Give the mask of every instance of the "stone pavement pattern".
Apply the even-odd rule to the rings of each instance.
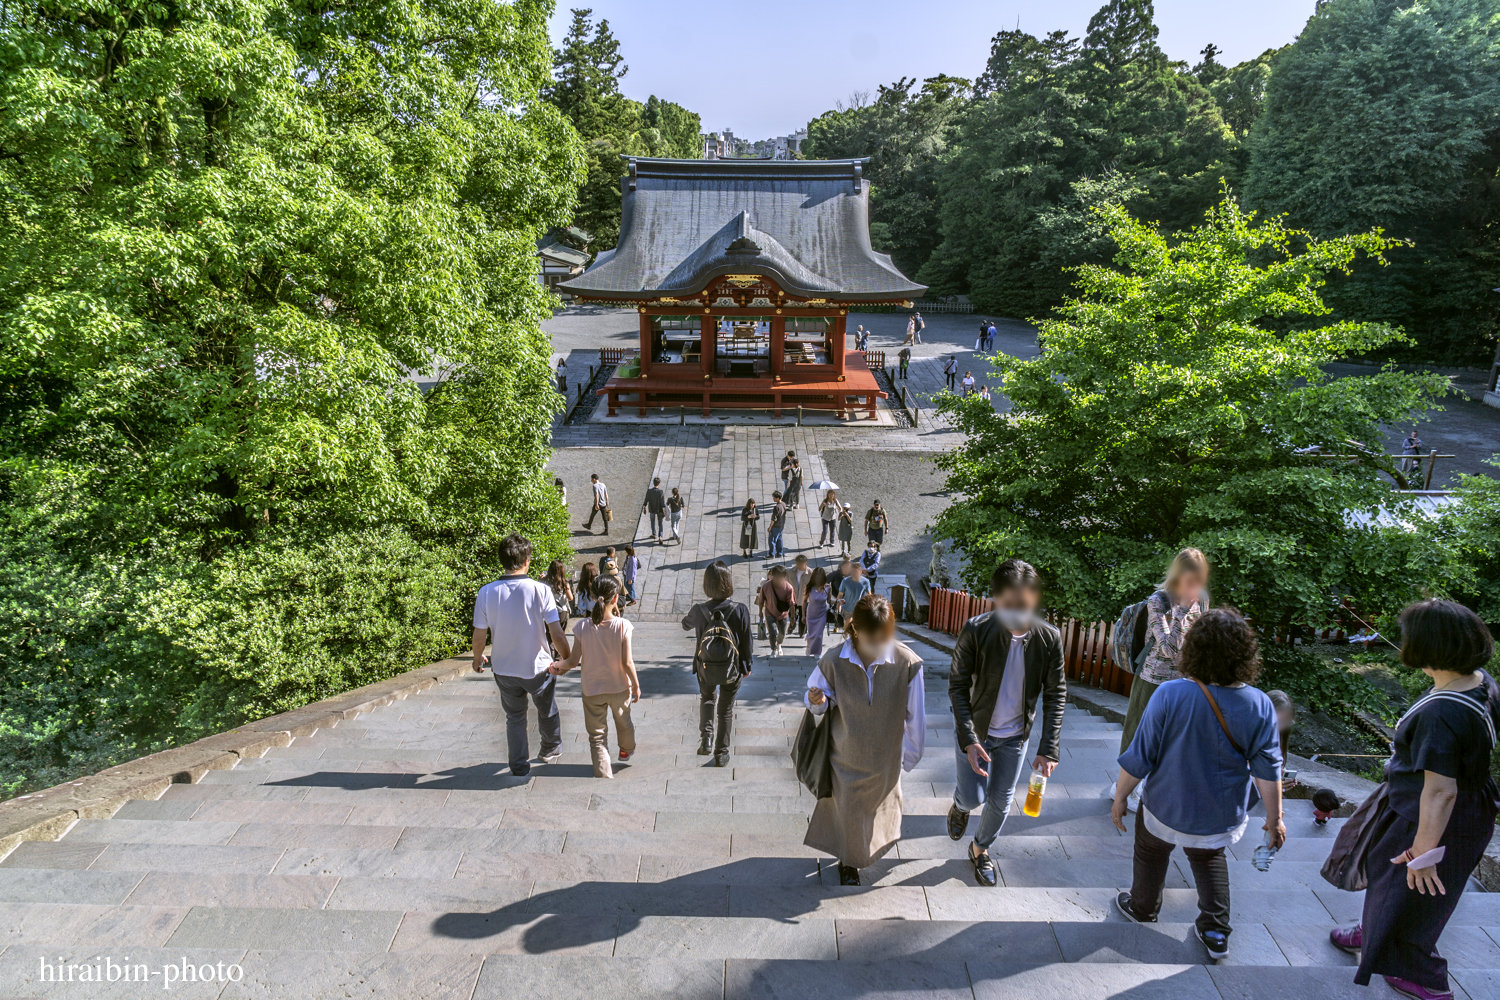
[[[1234,920],[1231,959],[1214,967],[1190,933],[1196,905],[1188,868],[1178,854],[1160,925],[1125,923],[1111,908],[1113,892],[1129,883],[1131,840],[1111,827],[1102,793],[1117,747],[1118,727],[1069,706],[1060,765],[1038,818],[1013,815],[995,849],[1003,886],[980,889],[943,823],[956,772],[943,659],[928,647],[928,754],[904,780],[903,840],[854,887],[840,887],[834,865],[801,846],[812,801],[794,780],[788,755],[810,659],[799,655],[761,661],[741,689],[730,767],[716,769],[694,754],[697,696],[688,668],[692,645],[674,623],[639,623],[636,634],[645,698],[635,707],[639,752],[610,782],[592,778],[575,673],[559,683],[565,753],[520,779],[508,774],[498,696],[489,675],[467,675],[166,792],[158,801],[131,801],[112,819],[82,821],[57,842],[27,842],[0,863],[0,998],[128,998],[163,995],[163,966],[239,964],[242,981],[176,984],[169,995],[197,998],[362,997],[414,1000],[576,1000],[579,996],[701,999],[920,995],[948,1000],[1025,998],[1193,1000],[1390,997],[1387,987],[1354,988],[1350,959],[1326,945],[1328,927],[1357,915],[1361,898],[1326,887],[1316,872],[1340,821],[1316,829],[1303,802],[1290,802],[1290,843],[1267,874],[1249,865],[1253,836],[1231,851]],[[1500,976],[1500,896],[1466,893],[1441,945],[1470,998],[1497,996]],[[127,961],[159,973],[145,984],[39,983],[41,967]]]

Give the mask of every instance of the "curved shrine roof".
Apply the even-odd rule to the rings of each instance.
[[[627,175],[622,182],[622,220],[620,240],[615,251],[600,253],[588,271],[556,287],[585,297],[632,298],[695,294],[718,274],[763,273],[792,295],[847,300],[892,300],[918,297],[927,289],[900,274],[887,255],[872,250],[868,226],[868,183],[861,177],[866,160],[797,161],[793,160],[679,160],[627,158]]]

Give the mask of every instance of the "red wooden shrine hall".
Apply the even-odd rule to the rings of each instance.
[[[874,414],[882,393],[846,328],[851,305],[906,305],[926,290],[900,274],[887,256],[873,251],[868,234],[868,186],[861,180],[864,161],[656,160],[629,158],[623,188],[622,228],[618,247],[601,253],[587,272],[557,287],[583,300],[635,305],[639,319],[639,370],[624,365],[598,394],[608,397],[608,415],[630,406],[643,415],[649,407],[690,405],[709,415],[714,408],[809,409]]]

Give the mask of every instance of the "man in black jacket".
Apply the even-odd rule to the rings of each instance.
[[[983,807],[980,824],[968,854],[980,886],[996,886],[998,873],[987,851],[998,835],[1012,803],[1025,759],[1039,695],[1043,704],[1042,733],[1032,768],[1048,778],[1059,760],[1060,731],[1066,700],[1066,683],[1060,631],[1037,615],[1041,584],[1035,568],[1020,559],[1010,559],[996,569],[990,581],[994,610],[966,621],[958,637],[950,671],[950,698],[955,718],[958,766],[955,800],[948,814],[948,832],[953,841],[964,837],[970,812]]]
[[[661,487],[661,479],[658,477],[653,479],[652,485],[647,491],[641,512],[649,514],[651,536],[654,541],[662,541],[665,530],[666,500],[665,495]]]

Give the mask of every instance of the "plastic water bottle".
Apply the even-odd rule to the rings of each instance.
[[[1252,863],[1256,870],[1264,872],[1268,871],[1278,852],[1270,844],[1270,831],[1265,831],[1262,844],[1256,847],[1253,853]]]
[[[1040,811],[1047,778],[1038,772],[1033,772],[1030,777],[1026,796],[1023,806],[1023,813],[1030,817],[1037,817]]]

